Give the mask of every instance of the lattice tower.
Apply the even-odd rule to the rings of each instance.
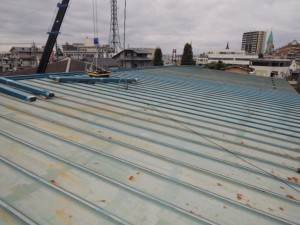
[[[119,32],[118,22],[117,13],[118,9],[117,4],[117,0],[111,0],[111,17],[110,30],[109,43],[112,49],[113,53],[117,53],[119,48],[121,49],[120,37]]]

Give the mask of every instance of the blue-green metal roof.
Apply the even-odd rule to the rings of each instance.
[[[56,83],[46,78],[18,80],[25,84],[49,90],[55,93],[55,97],[50,99],[39,97],[36,102],[27,102],[0,93],[0,172],[0,224],[107,224],[276,224],[297,224],[300,220],[300,174],[296,172],[300,165],[300,124],[299,120],[300,96],[283,80],[204,70],[197,67],[169,67],[154,69],[125,71],[126,77],[139,78],[141,83],[129,86],[128,90],[117,84]],[[114,72],[115,77],[121,76],[123,72]]]

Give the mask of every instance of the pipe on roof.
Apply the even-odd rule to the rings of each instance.
[[[99,82],[104,83],[137,83],[139,79],[135,78],[126,78],[128,79],[120,78],[100,78],[76,77],[54,77],[50,76],[49,78],[57,82],[57,83],[64,82],[74,82],[91,83],[95,83]]]
[[[27,93],[20,91],[4,85],[0,84],[0,92],[4,93],[11,96],[24,100],[31,102],[35,101],[36,100],[36,96],[31,95]]]
[[[47,90],[34,87],[31,86],[26,84],[21,83],[17,81],[12,80],[5,78],[0,78],[0,83],[2,83],[6,84],[10,86],[16,87],[16,88],[31,92],[32,93],[34,94],[43,96],[48,97],[54,97],[55,95],[54,93]]]
[[[24,75],[8,76],[4,77],[11,80],[19,80],[36,79],[49,78],[49,76],[67,76],[82,75],[86,73],[84,72],[73,72],[69,73],[57,73],[41,74]]]

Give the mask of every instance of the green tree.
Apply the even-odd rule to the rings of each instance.
[[[219,70],[223,70],[226,66],[226,64],[222,61],[219,60],[218,62],[212,62],[205,65],[205,68],[210,69]]]
[[[184,47],[184,49],[181,61],[181,65],[195,65],[196,63],[193,59],[193,54],[192,45],[188,43],[186,43]]]
[[[264,58],[264,54],[263,53],[259,53],[258,57],[259,59],[263,59]]]
[[[226,66],[226,64],[219,60],[216,66],[216,69],[219,70],[224,69]]]
[[[163,66],[164,64],[162,58],[162,52],[160,48],[156,48],[155,50],[153,64],[155,66]]]

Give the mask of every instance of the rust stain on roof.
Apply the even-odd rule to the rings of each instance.
[[[296,183],[300,183],[300,179],[299,179],[295,177],[288,177],[288,180]]]
[[[244,196],[241,194],[237,194],[236,198],[239,200],[244,200]]]
[[[67,213],[62,209],[56,209],[55,212],[57,216],[58,219],[63,220],[64,223],[68,225],[72,225],[73,221],[72,223],[72,215],[71,215]]]
[[[300,200],[292,195],[289,194],[285,196],[287,197],[294,200],[299,201],[300,201]]]
[[[136,181],[136,178],[134,176],[130,176],[129,179],[131,181]]]

